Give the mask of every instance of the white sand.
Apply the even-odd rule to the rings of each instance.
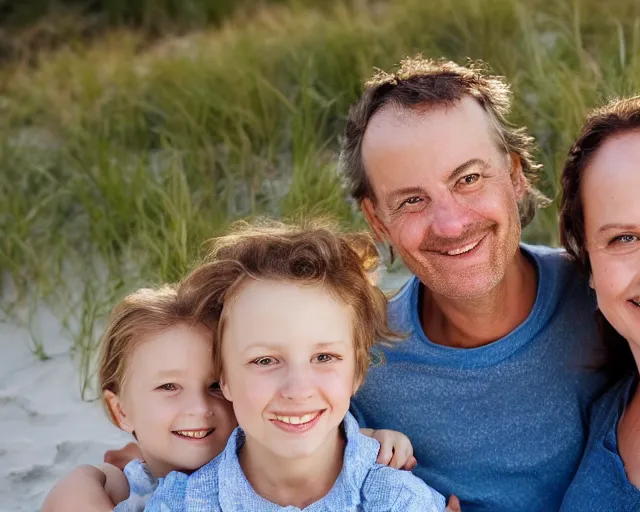
[[[35,324],[42,336],[45,352],[51,359],[44,361],[37,360],[30,350],[30,335],[27,329],[0,322],[0,512],[33,512],[39,510],[43,499],[54,483],[75,466],[85,463],[96,464],[101,462],[105,450],[123,445],[130,437],[111,425],[98,402],[90,403],[81,401],[79,371],[69,352],[71,343],[63,332],[59,321],[43,307],[37,316]]]
[[[38,510],[46,494],[56,481],[79,464],[99,464],[106,449],[123,446],[131,438],[113,426],[107,419],[99,403],[82,402],[78,367],[70,353],[71,343],[60,322],[47,308],[43,307],[38,310],[33,324],[44,344],[44,351],[51,359],[40,362],[31,351],[31,338],[28,330],[13,323],[0,323],[0,512],[33,512]],[[382,273],[380,286],[387,290],[397,288],[406,280],[407,274],[402,270],[391,274]]]

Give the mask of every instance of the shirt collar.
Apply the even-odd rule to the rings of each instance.
[[[343,427],[346,440],[342,469],[334,485],[325,497],[305,508],[303,512],[342,512],[352,509],[360,503],[362,486],[371,467],[375,465],[379,449],[378,442],[361,434],[356,419],[348,412],[343,422]],[[293,506],[281,507],[266,500],[255,493],[243,472],[238,459],[238,452],[246,440],[244,432],[239,427],[234,430],[227,444],[218,470],[219,494],[220,504],[223,510],[258,510],[266,512],[292,512],[301,510]]]

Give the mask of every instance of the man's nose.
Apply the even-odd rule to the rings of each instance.
[[[433,235],[445,239],[455,239],[460,237],[464,234],[466,226],[469,224],[469,217],[467,209],[456,201],[453,197],[448,196],[432,203],[432,219],[430,229]]]

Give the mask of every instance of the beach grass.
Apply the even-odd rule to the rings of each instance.
[[[438,2],[346,0],[323,2],[282,1],[225,11],[190,23],[186,15],[174,16],[181,30],[151,37],[139,17],[131,28],[114,14],[99,36],[88,38],[75,34],[53,49],[37,49],[24,58],[5,61],[0,69],[0,278],[13,282],[12,300],[3,299],[2,310],[10,317],[21,303],[49,303],[68,321],[84,377],[89,377],[100,325],[114,300],[138,286],[176,280],[189,268],[205,240],[219,234],[234,219],[263,215],[282,217],[331,213],[347,226],[364,227],[363,219],[344,194],[336,170],[336,152],[348,109],[375,67],[389,69],[405,55],[443,56],[464,63],[468,59],[482,59],[511,82],[516,100],[511,121],[528,126],[540,145],[537,156],[544,165],[541,187],[552,199],[557,197],[557,181],[564,157],[588,109],[614,96],[640,92],[640,6],[633,0],[547,2],[542,0],[442,0]],[[557,209],[554,204],[539,213],[525,234],[526,241],[557,245]],[[34,337],[33,353],[45,360],[41,341]],[[172,26],[164,13],[158,20],[154,27]],[[140,13],[152,3],[139,1]]]

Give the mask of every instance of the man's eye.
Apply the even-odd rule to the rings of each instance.
[[[398,207],[398,211],[399,210],[406,206],[413,206],[421,203],[422,202],[422,198],[415,196],[416,197],[411,197],[402,201]]]
[[[478,173],[474,173],[465,176],[460,179],[458,183],[462,185],[470,185],[475,183],[479,180],[480,176]]]
[[[157,388],[167,391],[174,391],[177,389],[174,383],[168,383],[160,386]]]

